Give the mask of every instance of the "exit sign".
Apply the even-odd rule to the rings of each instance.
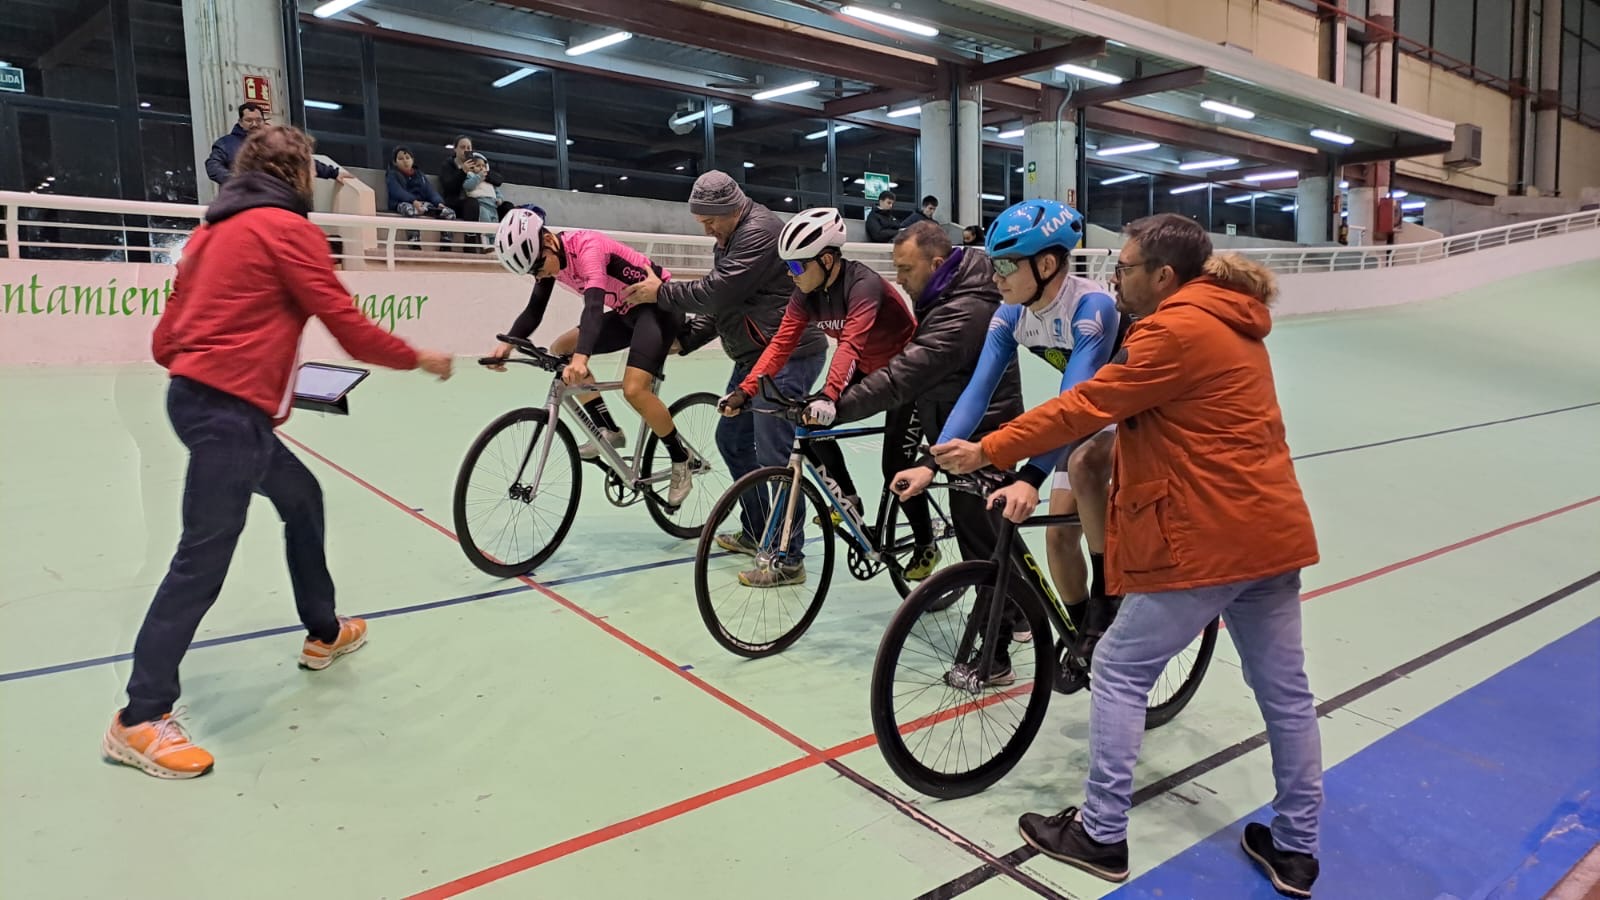
[[[21,68],[10,66],[0,66],[0,90],[15,92],[25,92],[24,81],[24,73]]]

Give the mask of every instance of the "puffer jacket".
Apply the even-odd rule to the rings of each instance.
[[[1091,434],[1119,421],[1107,532],[1107,577],[1112,593],[1176,591],[1266,578],[1312,565],[1319,559],[1312,521],[1294,471],[1264,339],[1272,327],[1268,306],[1277,296],[1274,275],[1262,266],[1235,254],[1209,259],[1203,276],[1187,283],[1131,328],[1121,350],[1091,378],[1019,418],[980,441],[992,464],[1006,468],[1033,454]]]
[[[712,317],[724,352],[739,365],[753,365],[777,332],[794,287],[776,247],[784,224],[768,208],[751,200],[726,245],[715,247],[713,270],[700,279],[675,281],[661,285],[655,302],[669,312]],[[826,352],[827,340],[816,327],[807,328],[792,356],[804,357]]]
[[[898,355],[845,391],[836,404],[838,422],[856,421],[910,403],[915,403],[921,428],[930,445],[938,437],[972,375],[982,352],[990,321],[1001,301],[989,256],[956,248],[913,304],[918,324],[910,341]],[[1019,369],[1014,359],[1007,367],[974,434],[974,438],[987,434],[1024,412]]]

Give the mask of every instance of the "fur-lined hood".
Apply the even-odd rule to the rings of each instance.
[[[1158,312],[1184,307],[1196,308],[1221,321],[1235,331],[1257,340],[1264,339],[1271,329],[1271,318],[1268,308],[1278,295],[1275,275],[1264,266],[1238,254],[1215,254],[1206,262],[1203,275],[1185,285],[1160,305]]]

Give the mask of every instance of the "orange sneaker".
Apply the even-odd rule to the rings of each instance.
[[[308,637],[305,641],[299,659],[299,665],[304,668],[314,670],[321,670],[330,666],[337,657],[353,652],[364,645],[367,633],[367,622],[359,618],[338,616],[341,628],[339,635],[333,643],[329,644]]]
[[[186,779],[200,776],[212,771],[215,759],[207,751],[192,744],[173,714],[169,713],[156,720],[129,726],[121,725],[120,710],[103,738],[102,747],[105,758],[140,769],[153,776],[166,779]]]

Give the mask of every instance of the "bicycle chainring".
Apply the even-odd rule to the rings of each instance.
[[[847,564],[850,572],[857,580],[866,581],[872,579],[886,568],[883,562],[865,556],[853,541],[846,541],[850,544],[847,555]]]
[[[609,502],[618,507],[626,507],[637,503],[644,498],[639,488],[625,484],[614,470],[606,468],[605,493]]]
[[[1053,687],[1057,693],[1068,694],[1077,692],[1089,683],[1090,673],[1087,661],[1080,661],[1071,646],[1065,640],[1056,640],[1057,664]]]

